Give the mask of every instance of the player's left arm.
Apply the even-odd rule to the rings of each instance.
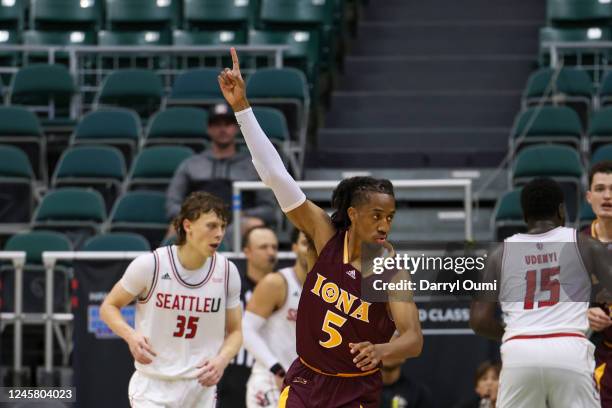
[[[211,359],[205,359],[196,367],[200,370],[197,377],[200,384],[204,386],[214,386],[219,382],[225,369],[229,363],[239,351],[243,341],[242,330],[242,309],[240,301],[240,278],[237,269],[234,264],[230,262],[230,267],[228,289],[225,312],[225,339],[219,351],[215,357]]]
[[[405,359],[419,356],[422,350],[423,344],[423,337],[419,320],[417,307],[414,302],[408,301],[394,301],[388,303],[389,310],[394,321],[399,335],[389,342],[380,344],[373,344],[369,342],[365,342],[354,344],[349,344],[352,353],[356,355],[353,361],[362,371],[368,371],[377,368],[383,359],[387,362],[404,361]]]
[[[493,294],[487,293],[473,299],[470,310],[470,326],[475,333],[481,336],[494,340],[501,341],[505,330],[501,322],[496,316],[498,293]],[[484,271],[480,279],[485,282],[499,281],[501,275],[501,271],[503,255],[503,245],[501,245],[493,251],[487,260]]]

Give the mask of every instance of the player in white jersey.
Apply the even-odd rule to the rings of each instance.
[[[563,227],[565,220],[563,193],[559,184],[550,179],[535,179],[524,187],[521,196],[521,203],[528,230],[527,234],[517,234],[505,240],[504,245],[492,253],[488,260],[484,278],[488,282],[498,281],[497,297],[502,309],[503,323],[495,318],[496,304],[478,299],[472,303],[470,323],[475,332],[484,336],[502,341],[501,352],[503,365],[497,401],[498,408],[516,408],[600,407],[599,395],[593,378],[594,348],[584,335],[588,328],[587,313],[591,289],[589,272],[594,273],[607,287],[612,287],[612,266],[604,247],[588,237],[578,237],[576,230]]]
[[[215,251],[223,239],[229,215],[226,205],[217,197],[207,193],[195,192],[186,199],[174,224],[177,231],[177,245],[162,247],[148,254],[140,256],[129,265],[123,277],[107,296],[101,308],[102,319],[115,333],[126,341],[135,360],[136,370],[129,384],[130,405],[135,408],[214,408],[216,403],[216,387],[226,366],[238,351],[242,343],[240,295],[240,280],[236,266]],[[129,326],[121,315],[120,309],[136,299],[136,328]]]
[[[296,325],[297,311],[303,283],[316,255],[312,244],[303,233],[296,229],[292,233],[292,250],[296,255],[296,261],[293,267],[284,268],[275,273],[268,274],[258,283],[248,304],[243,323],[244,347],[257,358],[247,383],[246,408],[277,407],[281,387],[286,371],[297,357],[296,348]]]

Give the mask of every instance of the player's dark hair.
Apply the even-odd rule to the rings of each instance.
[[[564,196],[563,191],[559,183],[549,178],[536,178],[525,185],[522,190],[521,197],[521,204],[525,220],[536,220],[554,218],[558,213],[559,207],[564,201]]]
[[[265,229],[263,230],[269,230],[273,232],[276,236],[276,233],[270,227],[263,225],[258,225],[260,226],[255,226],[248,229],[245,233],[243,237],[242,244],[242,249],[243,249],[249,246],[250,242],[250,237],[253,231]]]
[[[481,379],[491,370],[493,370],[498,378],[500,374],[501,370],[501,363],[493,363],[490,361],[485,361],[480,364],[477,368],[474,378],[474,385],[477,386],[480,379]]]
[[[350,206],[356,207],[366,201],[369,193],[378,193],[387,194],[394,197],[394,191],[392,183],[386,179],[377,179],[370,177],[363,177],[359,176],[342,180],[333,192],[332,197],[332,206],[335,211],[331,217],[332,223],[336,229],[347,229],[351,224],[347,211]]]
[[[290,236],[291,244],[297,244],[299,240],[300,233],[303,233],[307,241],[310,248],[315,248],[313,240],[305,233],[297,228],[293,228]]]
[[[606,160],[598,163],[593,166],[592,167],[589,172],[589,190],[590,190],[593,180],[594,175],[597,173],[612,174],[612,160]]]
[[[173,225],[177,234],[176,245],[184,245],[186,241],[186,232],[183,226],[183,221],[186,219],[193,221],[197,220],[201,215],[212,211],[224,222],[228,225],[230,218],[230,213],[228,207],[222,199],[212,194],[205,192],[198,191],[192,193],[186,198],[182,204],[180,212],[173,220]]]
[[[290,239],[291,244],[297,244],[299,239],[299,236],[301,232],[298,228],[293,228],[291,232]]]

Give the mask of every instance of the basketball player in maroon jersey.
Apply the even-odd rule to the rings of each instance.
[[[233,69],[226,68],[219,76],[218,80],[224,96],[233,109],[257,171],[263,182],[272,189],[282,209],[294,226],[312,238],[318,257],[304,284],[299,304],[296,328],[297,358],[286,374],[279,407],[302,408],[373,408],[378,407],[382,383],[379,369],[382,359],[408,358],[420,355],[423,343],[417,309],[414,303],[407,301],[371,303],[361,299],[361,245],[369,243],[377,243],[389,247],[387,240],[395,211],[394,186],[387,180],[379,180],[368,177],[356,177],[343,180],[333,192],[332,201],[335,211],[331,217],[322,209],[307,199],[287,170],[276,150],[260,127],[249,105],[236,51],[232,48]],[[392,343],[390,340],[396,328],[400,334]]]
[[[612,251],[612,161],[604,161],[593,166],[589,175],[589,189],[587,193],[587,200],[591,205],[596,218],[583,232],[593,238],[605,243],[610,251]],[[588,316],[591,329],[602,333],[602,339],[598,344],[595,352],[596,364],[595,377],[600,389],[602,408],[612,408],[612,320],[610,316],[612,305],[608,303],[602,307],[594,307],[589,309]]]

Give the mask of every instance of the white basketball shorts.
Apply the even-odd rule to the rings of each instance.
[[[216,387],[204,387],[198,383],[196,379],[162,380],[148,376],[136,370],[133,375],[129,384],[128,392],[131,408],[214,408],[216,405]]]
[[[594,346],[585,337],[552,337],[546,338],[512,339],[501,345],[502,365],[496,408],[593,408],[600,407],[599,393],[593,375],[595,365],[594,358]]]

